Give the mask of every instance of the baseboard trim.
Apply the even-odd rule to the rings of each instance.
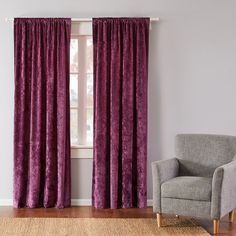
[[[92,199],[72,199],[71,202],[72,206],[90,206],[92,205],[91,200]],[[153,201],[152,199],[148,199],[147,202],[147,206],[149,207],[153,206]]]
[[[0,206],[13,206],[13,199],[0,199]]]
[[[74,206],[91,206],[92,204],[91,199],[71,199],[71,205]]]
[[[147,205],[148,207],[152,207],[153,205],[153,200],[152,199],[148,199],[147,201]]]
[[[74,206],[91,206],[91,199],[71,199],[71,205]],[[0,206],[13,206],[13,199],[0,199]]]
[[[89,206],[93,205],[91,203],[91,199],[71,199],[71,205],[74,206]],[[0,199],[0,206],[13,206],[13,199]],[[149,207],[153,205],[153,201],[152,199],[148,199],[147,202],[147,206]]]

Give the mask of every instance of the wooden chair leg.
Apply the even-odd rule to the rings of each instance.
[[[159,229],[161,226],[161,222],[162,218],[161,220],[162,216],[161,213],[157,213],[157,224]]]
[[[213,222],[213,234],[218,234],[219,230],[220,220],[218,219],[214,219]]]
[[[229,211],[229,222],[232,223],[233,223],[234,217],[234,211],[233,209],[230,213]]]

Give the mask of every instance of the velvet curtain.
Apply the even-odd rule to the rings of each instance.
[[[53,19],[49,18],[38,19],[20,18],[14,19],[14,43],[15,75],[15,99],[14,122],[14,207],[54,207],[61,208],[70,206],[71,197],[70,170],[70,141],[69,108],[69,56],[70,42],[71,20],[57,18]]]
[[[147,201],[146,171],[147,151],[147,90],[148,68],[149,21],[149,18],[94,18],[93,23],[94,65],[94,148],[93,171],[92,205],[98,208],[126,208],[137,207],[141,208],[146,207]]]

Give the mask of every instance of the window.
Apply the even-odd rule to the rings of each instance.
[[[70,104],[71,128],[71,143],[72,147],[81,147],[92,146],[93,138],[93,58],[92,51],[93,53],[92,36],[90,35],[85,35],[77,33],[78,34],[72,34],[71,38],[70,59]]]

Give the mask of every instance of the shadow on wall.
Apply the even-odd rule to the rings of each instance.
[[[162,131],[161,128],[160,103],[161,103],[159,78],[158,68],[158,35],[159,27],[161,23],[160,21],[156,22],[152,22],[151,24],[149,46],[149,61],[148,96],[148,156],[147,167],[148,195],[148,199],[152,199],[152,183],[151,166],[151,162],[162,158],[162,143],[161,136]]]

